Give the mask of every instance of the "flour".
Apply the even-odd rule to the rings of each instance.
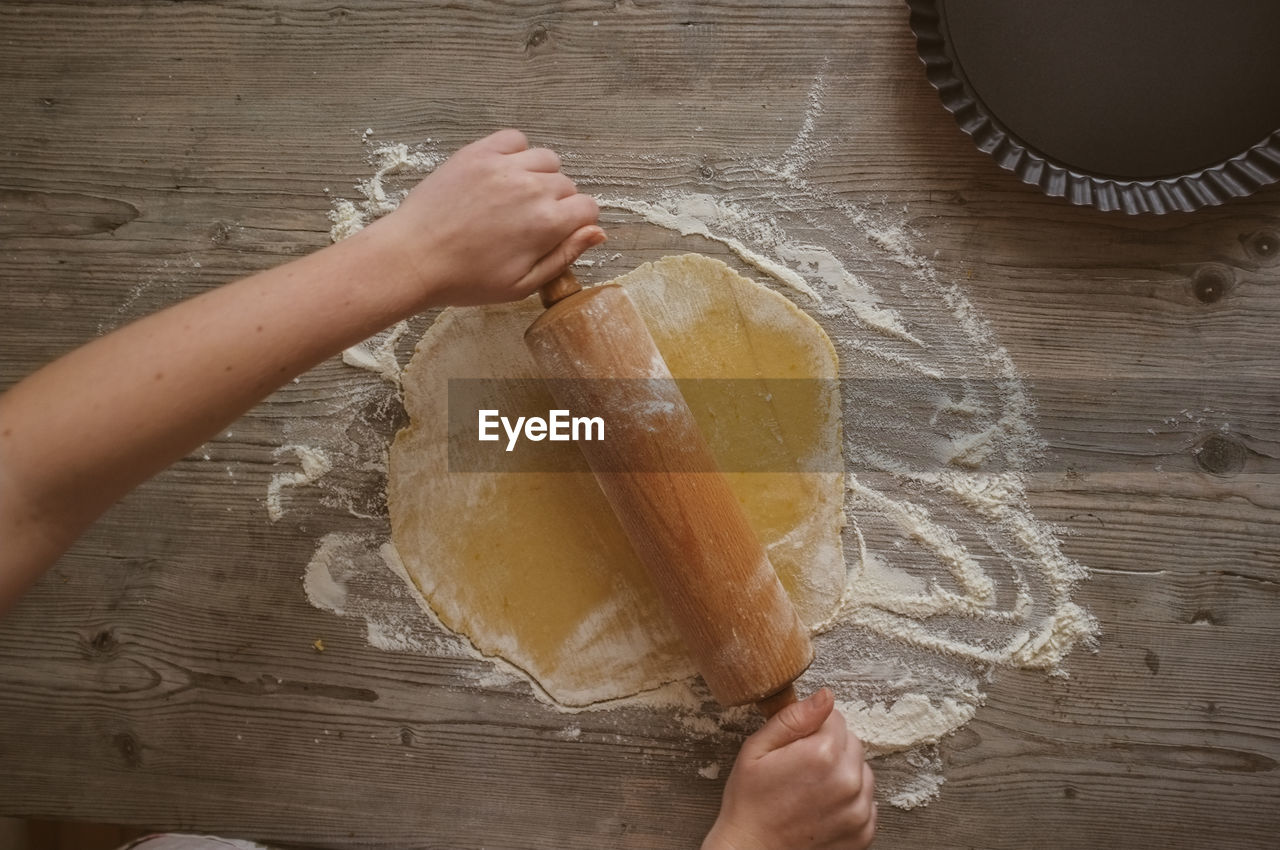
[[[301,465],[301,471],[289,473],[278,473],[272,476],[268,485],[266,504],[269,517],[272,522],[276,522],[283,517],[284,513],[281,497],[283,489],[311,484],[318,480],[332,469],[332,462],[326,453],[318,448],[289,444],[276,449],[273,455],[278,458],[287,453],[293,453]]]
[[[203,265],[191,255],[183,259],[164,259],[151,269],[142,268],[138,270],[136,281],[125,298],[116,308],[113,316],[99,322],[96,329],[98,335],[103,335],[139,317],[155,312],[181,300],[188,292],[192,283],[191,279],[200,273]]]
[[[377,374],[395,386],[399,386],[401,368],[396,357],[396,347],[408,327],[408,323],[402,320],[390,329],[343,351],[342,358],[344,363]]]
[[[936,701],[920,693],[908,693],[890,704],[855,701],[838,701],[837,706],[844,715],[850,729],[862,739],[870,756],[905,750],[923,743],[935,743],[946,733],[960,727],[974,716],[977,707],[976,703],[944,698]]]
[[[709,196],[703,195],[675,196],[672,200],[674,209],[662,204],[623,198],[599,198],[599,207],[629,210],[660,226],[674,230],[683,235],[697,235],[722,243],[749,264],[817,301],[822,297],[806,282],[805,278],[785,266],[750,248],[737,238],[718,234],[709,229],[707,221],[698,215],[698,209],[709,206],[719,214],[722,208]]]
[[[1093,643],[1099,624],[1071,596],[1087,571],[1064,554],[1053,530],[1030,512],[1025,477],[1045,450],[1031,423],[1035,408],[1011,358],[958,284],[942,279],[931,261],[918,253],[903,211],[860,207],[805,176],[830,143],[821,137],[826,76],[820,74],[808,92],[806,110],[794,141],[781,154],[741,160],[716,175],[716,194],[690,189],[656,195],[646,191],[654,173],[687,167],[681,157],[638,153],[611,162],[589,152],[561,150],[565,162],[589,162],[604,172],[589,189],[601,199],[603,224],[643,222],[720,245],[743,269],[792,296],[824,326],[840,355],[848,493],[845,544],[848,580],[837,612],[815,631],[816,662],[797,684],[802,693],[830,687],[850,727],[873,755],[884,799],[904,809],[929,802],[944,784],[940,742],[972,719],[983,704],[985,683],[1003,667],[1065,675],[1063,663],[1074,647]],[[524,691],[557,711],[584,713],[646,707],[665,713],[685,736],[700,738],[736,737],[760,724],[750,709],[720,709],[698,679],[675,682],[624,700],[576,709],[555,705],[534,681],[500,658],[482,658],[468,642],[443,628],[396,563],[379,499],[385,476],[385,448],[398,405],[400,326],[348,351],[343,361],[371,373],[323,416],[290,424],[290,439],[323,448],[347,474],[368,473],[344,492],[326,492],[334,506],[362,503],[369,532],[325,536],[305,572],[304,588],[313,605],[364,623],[370,644],[384,648],[467,660],[459,669],[478,687]],[[369,151],[373,176],[357,185],[358,199],[334,201],[332,238],[343,239],[397,206],[407,186],[444,158],[432,146],[383,145]],[[578,263],[582,275],[606,280],[605,264],[631,268],[648,258],[622,251]]]
[[[308,599],[313,606],[340,615],[346,616],[347,587],[343,581],[343,573],[347,566],[347,559],[343,557],[342,548],[348,541],[341,535],[330,535],[322,540],[304,574],[303,585]]]
[[[383,144],[372,148],[369,158],[375,169],[371,177],[354,185],[361,198],[358,202],[337,198],[328,218],[332,224],[330,235],[333,242],[347,238],[363,229],[369,222],[394,210],[408,193],[408,188],[387,190],[387,178],[399,175],[420,175],[431,170],[446,158],[435,149],[432,140],[428,139],[421,145],[412,148],[402,143]],[[362,136],[366,143],[372,132],[370,128]]]
[[[817,155],[830,144],[826,142],[815,142],[813,138],[818,120],[824,111],[823,99],[826,89],[826,76],[825,72],[828,62],[824,59],[821,72],[815,76],[807,96],[807,108],[800,127],[793,141],[781,158],[781,174],[788,178],[794,178],[811,164]]]
[[[429,654],[439,657],[466,658],[476,655],[466,642],[443,627],[430,610],[414,601],[421,597],[406,585],[407,577],[387,582],[385,576],[397,577],[398,558],[385,550],[377,533],[330,533],[321,539],[303,575],[303,589],[311,604],[320,609],[363,622],[370,645],[388,650]]]
[[[882,789],[891,788],[887,793],[889,804],[902,809],[909,809],[926,804],[938,795],[945,779],[942,773],[943,765],[936,746],[924,746],[914,750],[903,761],[908,771],[900,771],[887,776],[882,768],[878,773],[877,779]]]

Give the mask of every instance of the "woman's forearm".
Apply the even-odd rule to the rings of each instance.
[[[380,222],[348,240],[298,260],[217,289],[144,318],[72,352],[27,378],[0,398],[0,497],[7,502],[2,513],[16,527],[3,529],[5,557],[11,570],[0,570],[0,610],[11,592],[25,586],[103,511],[130,490],[215,435],[282,384],[339,351],[421,308],[430,294],[390,241],[393,233]]]
[[[411,191],[398,210],[351,238],[306,257],[196,297],[90,343],[33,374],[0,397],[0,613],[101,513],[134,487],[213,436],[279,386],[323,360],[400,319],[433,304],[477,304],[522,298],[605,237],[595,223],[599,208],[559,171],[559,158],[547,149],[530,149],[521,133],[506,129],[463,148]]]

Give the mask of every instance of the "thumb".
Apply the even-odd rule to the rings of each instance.
[[[514,285],[517,295],[524,296],[556,277],[588,249],[604,242],[606,238],[604,231],[597,225],[587,225],[576,230],[534,264],[532,268]]]
[[[747,739],[742,748],[743,756],[757,759],[817,732],[834,708],[834,697],[828,689],[822,688],[804,700],[786,706],[776,714],[759,730]]]

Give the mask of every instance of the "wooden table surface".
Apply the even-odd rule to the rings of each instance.
[[[1053,459],[1031,495],[1036,515],[1065,528],[1065,551],[1096,571],[1077,595],[1102,622],[1100,652],[1073,654],[1067,679],[1001,672],[975,720],[942,744],[947,780],[940,800],[910,813],[883,808],[881,848],[1274,847],[1280,826],[1280,536],[1276,458],[1280,401],[1280,186],[1197,215],[1134,218],[1069,207],[1013,180],[964,139],[923,77],[903,4],[889,0],[771,4],[572,0],[567,2],[132,2],[6,2],[0,19],[0,388],[120,321],[327,244],[329,197],[369,172],[359,134],[454,147],[504,124],[522,127],[538,142],[581,152],[569,170],[592,190],[592,161],[642,151],[663,156],[640,180],[650,188],[690,186],[727,160],[784,150],[804,114],[808,84],[821,71],[831,80],[823,124],[833,144],[812,178],[848,200],[905,208],[941,272],[967,286],[1030,383]],[[457,848],[693,848],[714,816],[723,782],[702,780],[690,766],[733,758],[734,740],[692,742],[655,714],[582,715],[580,738],[565,740],[563,720],[516,686],[480,688],[459,673],[472,662],[385,652],[368,646],[361,625],[309,606],[298,580],[320,534],[345,527],[341,511],[270,524],[261,502],[286,421],[321,404],[354,373],[332,360],[261,405],[216,441],[140,489],[99,522],[0,625],[0,813],[203,830],[298,845]],[[1153,428],[1185,410],[1204,411],[1178,428]]]

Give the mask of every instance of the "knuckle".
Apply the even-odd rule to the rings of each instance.
[[[588,198],[584,195],[575,195],[567,200],[561,208],[564,213],[564,225],[575,229],[584,227],[594,221],[595,213],[588,204]]]
[[[825,822],[827,842],[819,846],[825,847],[840,848],[840,850],[849,850],[853,847],[860,834],[861,825],[857,824],[848,811],[828,813]]]
[[[859,827],[867,824],[871,821],[873,801],[870,795],[860,795],[853,803],[851,809],[851,814]]]
[[[846,764],[842,765],[838,775],[839,788],[849,798],[857,797],[863,791],[864,785],[862,772],[855,767]]]
[[[861,842],[860,847],[863,848],[870,846],[876,835],[878,830],[878,811],[873,807],[872,813],[868,822],[863,828],[861,835]]]
[[[519,170],[513,170],[511,174],[511,180],[515,191],[521,196],[527,198],[538,198],[541,194],[541,187],[535,175]]]
[[[540,220],[550,226],[558,228],[562,226],[563,216],[554,199],[548,198],[542,198],[535,208],[535,213]]]
[[[836,817],[835,824],[842,837],[851,841],[861,836],[867,822],[859,817],[851,808],[843,811]]]
[[[840,755],[833,742],[829,739],[824,738],[815,743],[815,757],[818,763],[825,768],[830,768],[834,767],[838,764]]]
[[[569,210],[571,223],[579,227],[594,223],[598,217],[598,206],[594,199],[589,196],[579,194],[571,197]]]

